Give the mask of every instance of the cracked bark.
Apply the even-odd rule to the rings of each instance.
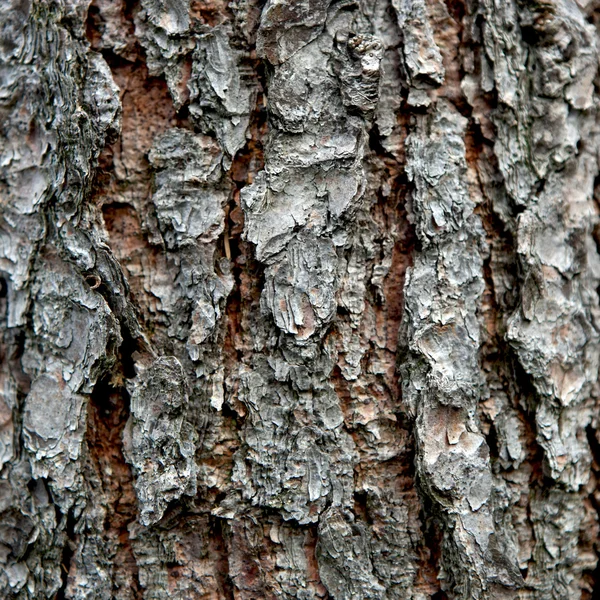
[[[598,60],[600,5],[594,0],[159,0],[3,0],[0,24],[0,318],[0,596],[21,599],[402,599],[593,599],[600,591],[598,559],[600,450],[598,413],[600,136]]]

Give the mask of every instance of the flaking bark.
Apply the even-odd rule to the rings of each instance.
[[[599,153],[598,32],[600,6],[593,0],[306,0],[92,0],[3,0],[0,21],[0,319],[0,596],[19,599],[392,599],[592,598],[600,591],[597,550],[600,454],[598,406],[600,258],[597,249]]]

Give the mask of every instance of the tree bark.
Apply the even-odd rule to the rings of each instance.
[[[0,319],[0,596],[21,599],[314,599],[592,599],[600,594],[598,562],[600,442],[598,377],[600,337],[597,181],[600,175],[599,2],[592,0],[124,0],[2,0],[0,23]]]

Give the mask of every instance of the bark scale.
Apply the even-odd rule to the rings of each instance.
[[[600,9],[593,0],[306,0],[92,0],[5,0],[1,6],[0,309],[2,324],[0,387],[0,586],[2,597],[24,599],[260,599],[593,598],[600,590],[597,570],[600,450],[598,406],[600,256],[597,250],[599,151],[598,32]]]

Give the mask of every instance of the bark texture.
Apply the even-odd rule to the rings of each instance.
[[[218,600],[591,599],[599,596],[600,428],[599,204],[600,198],[600,4],[594,0],[90,0],[0,0],[0,596],[17,599]]]

